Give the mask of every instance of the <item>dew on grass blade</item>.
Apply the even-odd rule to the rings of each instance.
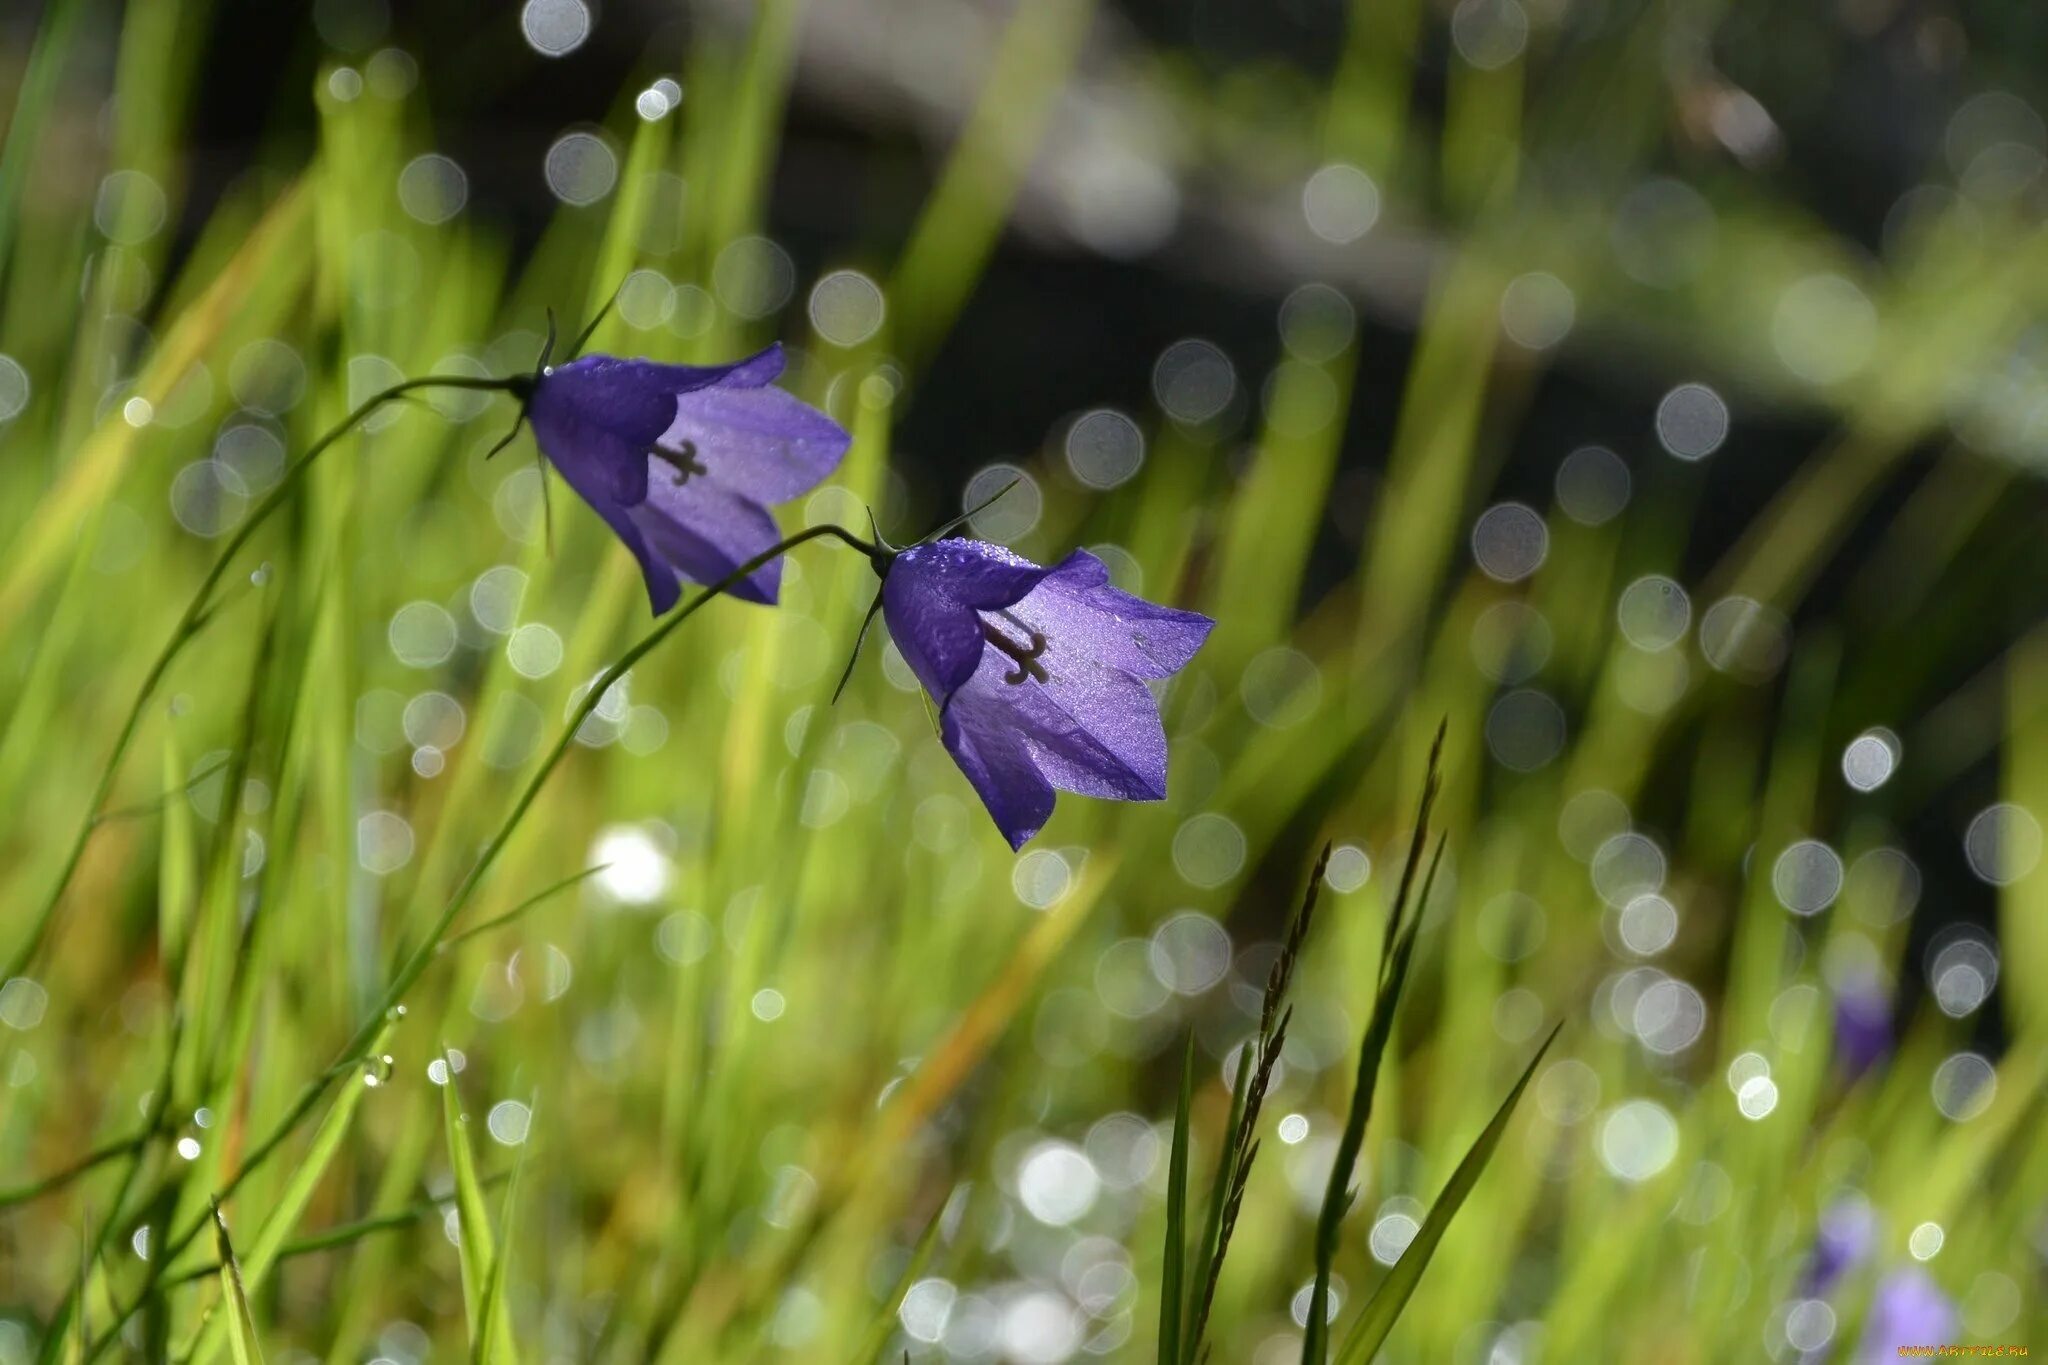
[[[1594,888],[1606,903],[1613,906],[1623,906],[1636,896],[1661,890],[1667,873],[1666,855],[1654,840],[1638,832],[1623,831],[1601,841],[1591,858],[1589,870]]]
[[[1576,317],[1576,300],[1571,288],[1555,275],[1545,272],[1530,272],[1510,281],[1501,298],[1499,312],[1502,328],[1511,340],[1525,349],[1539,351],[1555,347],[1571,333]]]
[[[486,1126],[492,1138],[502,1146],[518,1146],[526,1141],[531,1126],[531,1111],[527,1105],[519,1101],[507,1099],[495,1103],[488,1112]]]
[[[825,274],[812,288],[808,302],[808,311],[813,327],[822,339],[837,347],[854,347],[870,339],[880,330],[885,314],[885,300],[880,286],[868,276],[858,271],[846,269]]]
[[[1649,652],[1667,649],[1684,638],[1690,623],[1691,605],[1689,596],[1677,582],[1661,575],[1647,575],[1634,581],[1621,593],[1617,606],[1617,616],[1621,631],[1636,648]]]
[[[1625,509],[1630,497],[1632,481],[1627,464],[1612,451],[1600,446],[1585,446],[1572,451],[1560,464],[1555,477],[1555,494],[1559,508],[1572,520],[1586,526],[1598,526],[1610,521]]]
[[[1370,876],[1372,864],[1369,854],[1363,849],[1346,843],[1333,849],[1325,871],[1325,882],[1332,890],[1342,894],[1353,892],[1365,885]]]
[[[765,319],[790,301],[795,285],[795,267],[787,251],[770,239],[747,235],[727,244],[714,259],[711,274],[712,290],[721,304],[738,318]]]
[[[1505,66],[1521,55],[1529,37],[1529,18],[1518,0],[1463,0],[1452,12],[1450,28],[1453,47],[1468,64],[1481,70],[1493,70]]]
[[[1947,1118],[1956,1122],[1966,1122],[1983,1113],[1995,1098],[1997,1088],[1996,1073],[1989,1061],[1981,1054],[1965,1051],[1950,1055],[1935,1070],[1931,1085],[1932,1097],[1936,1108]]]
[[[1237,383],[1235,367],[1216,345],[1200,338],[1187,338],[1166,347],[1155,364],[1152,377],[1153,393],[1162,410],[1175,421],[1192,426],[1211,421],[1222,414],[1235,396]]]
[[[1985,808],[1970,820],[1963,838],[1964,851],[1972,872],[1983,881],[1998,886],[2010,885],[2034,870],[2042,855],[2044,839],[2041,825],[2029,810],[2013,802],[1999,802]]]
[[[1794,842],[1779,854],[1772,867],[1772,886],[1778,900],[1787,909],[1798,915],[1812,915],[1832,904],[1840,892],[1844,879],[1844,869],[1839,855],[1822,841],[1808,839]]]
[[[1945,1232],[1941,1224],[1931,1221],[1924,1221],[1915,1226],[1908,1237],[1908,1250],[1916,1260],[1927,1261],[1939,1254],[1945,1242]]]
[[[180,526],[193,535],[209,539],[218,537],[234,529],[241,521],[249,502],[249,489],[234,467],[213,458],[206,458],[187,465],[173,478],[169,494],[173,514]]]
[[[1179,996],[1201,995],[1221,981],[1231,965],[1231,945],[1228,933],[1212,917],[1186,910],[1162,923],[1152,935],[1149,959],[1152,972],[1159,983]]]
[[[1470,642],[1473,659],[1482,674],[1494,681],[1511,687],[1535,677],[1549,660],[1553,646],[1553,632],[1544,614],[1520,601],[1508,600],[1489,605],[1474,621]]]
[[[1321,705],[1323,690],[1321,672],[1313,658],[1288,646],[1275,646],[1256,655],[1247,663],[1240,681],[1240,691],[1247,712],[1262,726],[1285,730],[1310,719]]]
[[[1324,363],[1337,357],[1351,344],[1357,325],[1356,312],[1349,299],[1336,289],[1324,284],[1311,283],[1298,286],[1282,304],[1279,315],[1279,328],[1283,346],[1295,359],[1314,364]]]
[[[1991,942],[1975,926],[1955,925],[1938,932],[1925,953],[1927,986],[1942,1012],[1953,1018],[1964,1018],[1984,1004],[1999,980],[1999,955]]]
[[[5,422],[17,416],[26,408],[32,393],[32,385],[26,370],[10,356],[0,352],[0,422]]]
[[[1097,1171],[1087,1155],[1069,1142],[1050,1140],[1035,1144],[1022,1159],[1016,1174],[1017,1195],[1030,1216],[1049,1226],[1066,1226],[1085,1216],[1095,1205],[1102,1186]]]
[[[1107,490],[1119,487],[1137,474],[1145,458],[1145,439],[1135,422],[1120,411],[1104,408],[1083,413],[1067,429],[1063,449],[1070,470],[1079,481],[1092,489]]]
[[[1602,1122],[1597,1145],[1601,1162],[1613,1175],[1632,1183],[1644,1182],[1662,1172],[1677,1155],[1680,1141],[1677,1123],[1666,1108],[1648,1099],[1628,1100],[1610,1112]]]
[[[1517,582],[1533,574],[1547,558],[1549,541],[1548,530],[1540,514],[1524,503],[1504,502],[1489,508],[1475,522],[1471,536],[1471,548],[1475,561],[1487,576],[1502,582]]]
[[[1030,533],[1038,524],[1043,508],[1043,497],[1037,482],[1028,472],[1013,464],[999,463],[983,468],[970,478],[963,489],[960,508],[963,512],[979,508],[967,523],[975,536],[999,544],[1010,544]]]
[[[11,978],[0,986],[0,1023],[18,1032],[26,1032],[34,1029],[43,1021],[48,1003],[48,993],[39,982],[24,976]]]
[[[357,824],[357,858],[361,866],[374,876],[386,876],[401,869],[411,860],[414,850],[414,832],[403,817],[391,811],[373,810],[360,817]]]
[[[530,47],[544,57],[559,58],[572,53],[586,41],[592,26],[592,14],[584,0],[525,0],[520,13],[521,32]]]
[[[1366,172],[1355,166],[1344,163],[1331,163],[1321,167],[1309,177],[1302,191],[1302,212],[1311,231],[1319,238],[1334,245],[1345,245],[1356,241],[1370,231],[1378,221],[1381,209],[1381,196],[1378,186]]]
[[[446,661],[453,653],[458,640],[457,626],[451,614],[436,602],[421,600],[403,605],[392,617],[387,630],[388,641],[395,658],[407,667],[418,669],[433,668]]]
[[[396,190],[401,206],[408,216],[424,224],[435,225],[447,222],[461,212],[468,198],[468,178],[461,166],[452,159],[439,153],[426,153],[413,158],[399,173]]]
[[[1896,734],[1879,726],[1861,733],[1845,747],[1841,761],[1841,767],[1844,779],[1849,786],[1860,792],[1873,791],[1884,785],[1893,775],[1901,759],[1902,746]]]
[[[1191,885],[1207,889],[1221,886],[1238,875],[1245,861],[1248,847],[1242,829],[1228,817],[1219,813],[1208,812],[1189,817],[1176,832],[1172,844],[1172,860],[1177,871]]]
[[[1657,409],[1655,425],[1659,441],[1669,453],[1683,460],[1695,461],[1712,454],[1720,448],[1728,435],[1730,420],[1727,404],[1714,390],[1703,384],[1688,383],[1677,386],[1665,394]]]
[[[1560,705],[1546,693],[1535,689],[1517,689],[1498,698],[1488,712],[1483,732],[1490,755],[1502,766],[1517,772],[1530,773],[1545,767],[1563,750],[1568,722]]]
[[[560,136],[548,149],[544,161],[544,174],[549,190],[557,199],[572,206],[586,206],[601,200],[612,191],[617,179],[618,167],[616,155],[603,139],[589,132],[573,131]]]

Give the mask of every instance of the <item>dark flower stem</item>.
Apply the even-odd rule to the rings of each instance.
[[[105,807],[122,762],[148,702],[178,654],[210,619],[209,603],[231,563],[268,518],[286,502],[313,464],[332,446],[382,406],[418,390],[436,387],[510,392],[514,380],[456,376],[427,376],[404,381],[377,393],[353,410],[343,421],[318,439],[251,513],[225,545],[144,678],[124,720],[55,881],[21,941],[0,971],[0,981],[22,975],[33,965]]]
[[[831,536],[866,555],[877,553],[874,545],[829,522],[800,531],[759,553],[666,617],[629,649],[594,682],[568,718],[558,738],[425,936],[404,956],[383,993],[328,1069],[304,1086],[287,1111],[262,1139],[253,1143],[240,1167],[221,1187],[216,1197],[224,1201],[281,1146],[339,1077],[351,1075],[390,1015],[436,957],[440,946],[572,744],[578,729],[619,679],[708,602],[786,552],[811,541]],[[203,1212],[166,1241],[161,1253],[152,1255],[149,1274],[133,1300],[85,1357],[95,1359],[116,1337],[123,1322],[154,1294],[169,1268],[208,1224]]]

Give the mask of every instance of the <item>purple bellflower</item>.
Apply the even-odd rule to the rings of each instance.
[[[640,564],[654,614],[665,614],[679,600],[681,580],[714,583],[775,544],[782,535],[768,507],[808,492],[832,473],[851,442],[848,433],[824,414],[771,385],[784,366],[779,344],[746,359],[722,366],[695,367],[594,355],[540,370],[514,387],[543,456],[603,519]],[[772,603],[778,596],[781,562],[778,557],[728,590],[749,601]]]
[[[1084,795],[1131,801],[1161,800],[1166,794],[1167,748],[1157,702],[1145,680],[1166,678],[1187,664],[1215,624],[1204,615],[1155,605],[1111,587],[1102,561],[1079,550],[1052,568],[1040,567],[996,545],[968,539],[945,539],[911,546],[886,561],[880,605],[892,638],[938,707],[942,740],[1014,850],[1036,835],[1053,811],[1055,788]]]
[[[1914,1264],[1889,1273],[1878,1283],[1855,1360],[1861,1365],[1896,1360],[1905,1346],[1935,1346],[1954,1340],[1957,1319],[1953,1304],[1924,1269]]]

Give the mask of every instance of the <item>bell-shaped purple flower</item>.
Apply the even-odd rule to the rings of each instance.
[[[831,473],[851,443],[848,434],[831,418],[771,385],[785,363],[779,344],[731,365],[694,367],[593,355],[541,372],[533,384],[526,408],[540,449],[575,491],[601,516],[640,563],[654,614],[665,613],[680,597],[680,580],[713,583],[776,543],[782,535],[768,507],[808,492]],[[772,604],[778,595],[781,563],[777,558],[730,589],[747,600]]]
[[[1077,551],[1052,569],[1038,566],[992,544],[951,538],[905,549],[887,566],[881,604],[892,639],[938,706],[942,740],[1012,846],[1018,849],[1039,831],[1054,809],[1054,788],[1085,795],[1135,801],[1162,799],[1166,793],[1166,742],[1156,701],[1145,680],[1167,678],[1188,663],[1214,625],[1205,615],[1155,605],[1109,586],[1107,569],[1094,555]]]
[[[1863,1365],[1898,1359],[1901,1346],[1938,1346],[1954,1340],[1957,1318],[1953,1304],[1925,1270],[1918,1266],[1909,1266],[1889,1273],[1878,1283],[1855,1360]]]

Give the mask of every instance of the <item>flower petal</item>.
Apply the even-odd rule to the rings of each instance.
[[[744,391],[757,389],[778,375],[784,363],[779,345],[732,364],[707,367],[680,366],[600,355],[587,356],[548,372],[537,384],[528,411],[544,453],[568,474],[564,461],[603,462],[606,487],[613,500],[629,506],[645,496],[646,464],[643,457],[676,420],[679,397],[718,386]],[[598,439],[600,433],[614,438],[609,444]],[[587,481],[571,478],[581,491]]]
[[[626,502],[617,496],[622,468],[638,468],[644,496],[648,458],[626,446],[614,433],[534,414],[535,438],[549,461],[571,487],[603,519],[640,564],[654,615],[661,615],[674,606],[680,594],[676,570],[644,537]]]
[[[585,501],[602,510],[601,501],[622,508],[645,499],[648,461],[643,446],[627,438],[607,424],[585,420],[579,408],[535,401],[530,414],[535,440],[546,457]]]
[[[883,585],[884,616],[892,638],[943,713],[954,692],[974,676],[985,647],[979,610],[1003,610],[1023,598],[1050,572],[996,546],[970,540],[945,540],[906,549],[893,560]]]
[[[1027,744],[1037,770],[1057,788],[1088,796],[1134,801],[1162,800],[1166,793],[1167,747],[1155,700],[1143,682],[1121,671],[1070,655],[1058,658],[1050,649],[1042,659],[1053,679],[1050,683],[1006,681],[1012,664],[1000,651],[990,649],[972,679],[955,692],[950,711],[971,715],[978,727],[1019,733]]]
[[[1080,654],[1140,678],[1165,678],[1183,668],[1206,640],[1215,622],[1202,614],[1157,605],[1109,586],[1106,565],[1087,551],[1076,551],[1056,566],[1030,594],[1012,607],[1012,613],[1045,636],[1055,650],[1069,657]]]
[[[719,386],[679,394],[674,417],[657,444],[679,452],[688,442],[711,479],[763,504],[780,503],[809,491],[832,473],[850,445],[850,435],[828,416],[779,389]]]
[[[781,540],[780,528],[766,509],[734,492],[695,478],[681,487],[659,472],[650,477],[646,500],[626,513],[655,551],[688,578],[703,584],[715,583]],[[727,590],[733,596],[769,605],[777,600],[782,562],[778,556]]]
[[[942,740],[1014,851],[1038,833],[1053,812],[1055,800],[1053,788],[1037,769],[1018,731],[1002,723],[1001,715],[976,708],[949,709],[942,722]]]

